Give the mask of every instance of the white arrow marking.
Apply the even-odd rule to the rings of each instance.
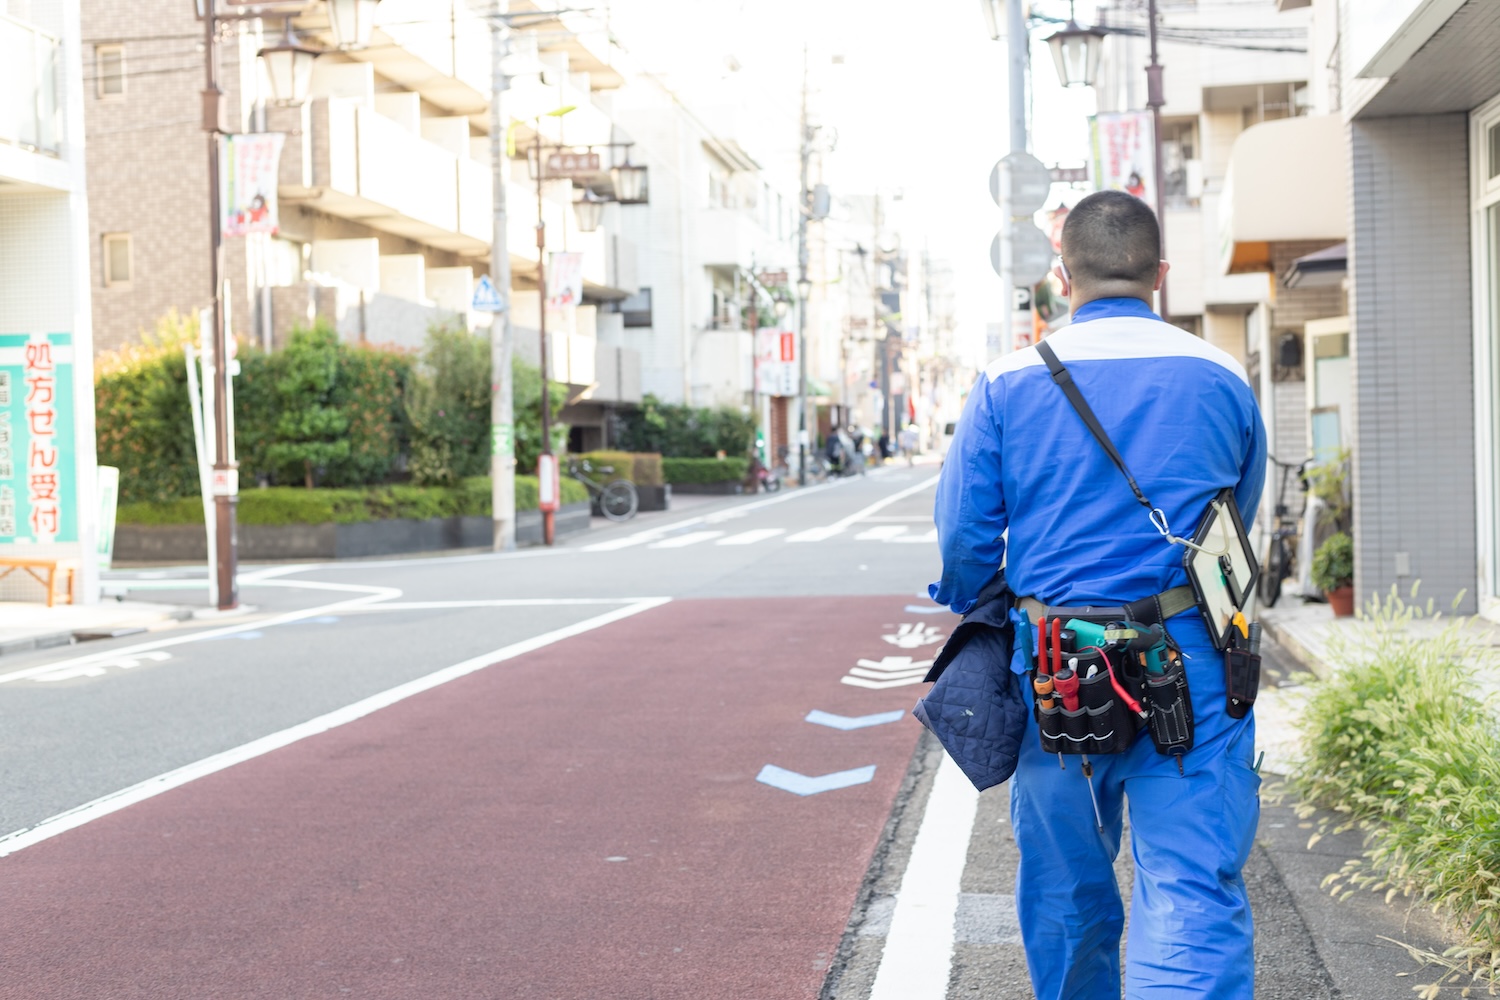
[[[758,782],[801,796],[806,796],[867,783],[872,780],[876,770],[875,764],[819,776],[808,776],[767,763],[756,777]]]
[[[880,680],[885,680],[909,677],[919,677],[926,676],[927,668],[903,671],[879,671],[869,670],[859,667],[854,667],[849,671],[849,676],[863,677]]]
[[[855,540],[866,541],[888,541],[904,534],[907,530],[905,525],[897,524],[893,525],[880,525],[866,530],[855,536]]]
[[[904,649],[914,649],[922,646],[942,642],[943,635],[933,626],[921,623],[904,623],[899,626],[897,633],[881,635],[883,640]]]
[[[850,676],[841,677],[841,683],[873,690],[879,690],[908,685],[922,683],[922,676],[916,676],[905,679],[885,680],[873,680]]]
[[[908,613],[927,614],[941,614],[949,611],[948,607],[938,606],[928,606],[926,607],[912,604],[905,606],[904,611]]]
[[[848,731],[897,722],[907,714],[903,709],[855,717],[848,717],[813,709],[806,717],[804,721],[844,731]]]
[[[41,682],[54,682],[83,677],[95,677],[104,675],[107,668],[131,669],[140,665],[143,660],[159,662],[171,659],[171,654],[161,650],[143,651],[135,656],[124,656],[76,666],[66,667],[46,673],[35,675],[32,679]]]
[[[933,660],[914,661],[911,656],[886,656],[879,662],[861,658],[857,662],[859,667],[889,673],[914,671],[919,669],[924,671],[933,664]]]

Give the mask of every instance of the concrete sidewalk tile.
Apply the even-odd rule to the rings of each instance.
[[[48,608],[40,604],[20,602],[0,602],[0,656],[70,644],[75,641],[75,633],[107,633],[129,629],[149,629],[167,622],[187,620],[192,614],[192,609],[180,606],[145,602],[110,601],[96,604],[60,605]]]

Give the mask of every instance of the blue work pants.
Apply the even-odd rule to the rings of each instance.
[[[1180,775],[1175,759],[1158,753],[1144,730],[1127,753],[1091,757],[1094,789],[1105,829],[1101,836],[1079,756],[1043,753],[1032,719],[1011,786],[1011,817],[1020,855],[1017,883],[1018,916],[1033,986],[1038,1000],[1119,1000],[1121,979],[1119,943],[1125,917],[1113,866],[1121,842],[1124,808],[1128,802],[1135,872],[1124,982],[1126,1000],[1253,1000],[1254,971],[1252,918],[1242,874],[1258,824],[1260,778],[1253,768],[1254,716],[1234,721],[1225,712],[1221,656],[1209,646],[1199,621],[1171,628],[1190,656],[1188,667],[1198,737]]]

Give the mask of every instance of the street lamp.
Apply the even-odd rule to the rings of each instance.
[[[374,25],[374,14],[379,0],[327,0],[329,24],[337,49],[363,48],[369,45]]]
[[[647,167],[631,164],[625,164],[611,168],[611,176],[614,189],[614,200],[622,204],[642,204],[648,202]]]
[[[605,200],[597,197],[585,187],[574,201],[573,206],[578,230],[582,233],[592,233],[597,230],[602,218],[602,211]]]
[[[1002,34],[1002,16],[998,7],[1005,0],[980,0],[981,9],[989,36],[993,40],[998,41]]]
[[[257,55],[265,62],[273,103],[280,105],[294,105],[303,103],[308,95],[313,67],[318,51],[303,45],[297,41],[291,27],[290,18],[285,19],[283,38],[277,45],[262,48]]]
[[[1085,29],[1079,26],[1073,16],[1073,7],[1070,2],[1070,17],[1066,27],[1047,38],[1058,73],[1061,84],[1065,88],[1079,86],[1093,86],[1102,50],[1102,42],[1105,32],[1097,27]]]
[[[805,306],[805,305],[810,296],[812,288],[812,281],[806,277],[801,277],[797,283],[797,289],[799,298]]]

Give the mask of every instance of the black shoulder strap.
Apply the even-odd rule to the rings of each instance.
[[[1046,364],[1053,380],[1060,388],[1094,437],[1098,441],[1114,464],[1126,478],[1137,500],[1149,511],[1154,507],[1145,496],[1125,464],[1122,457],[1108,436],[1067,369],[1060,361],[1051,346],[1043,340],[1036,344],[1038,352]]]

